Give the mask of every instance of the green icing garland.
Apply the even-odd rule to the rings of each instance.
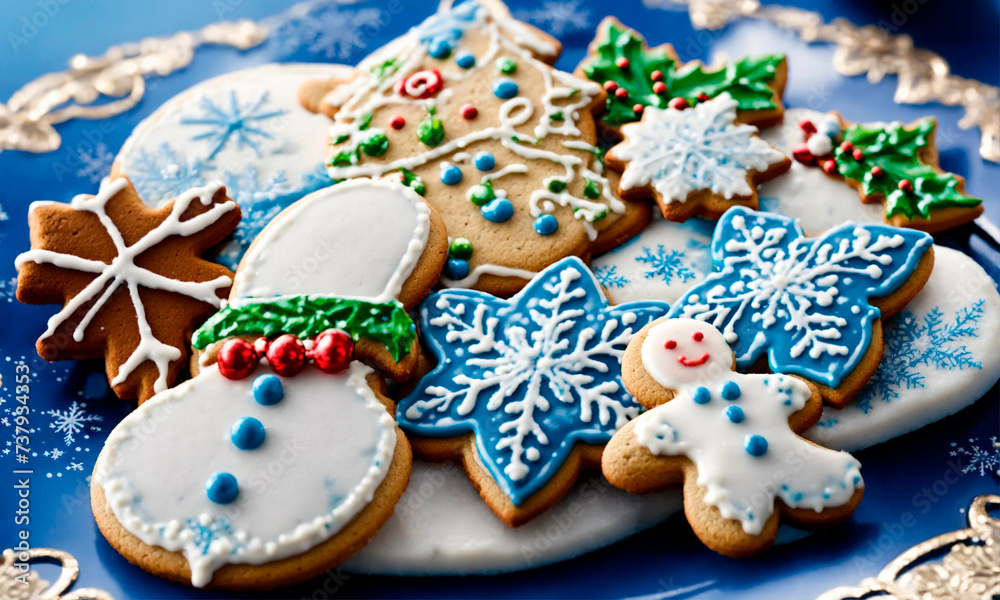
[[[929,220],[932,210],[949,207],[974,208],[981,204],[981,200],[959,192],[960,181],[953,173],[941,172],[919,160],[919,152],[927,146],[936,124],[933,118],[925,118],[909,129],[900,122],[878,127],[855,124],[845,129],[842,140],[851,145],[835,147],[834,155],[838,172],[846,178],[860,183],[865,197],[880,194],[885,196],[887,219],[900,214],[910,221],[919,216]],[[856,149],[864,153],[860,160],[856,160],[853,154]]]
[[[302,338],[311,338],[328,329],[342,329],[356,341],[363,337],[383,343],[397,362],[408,353],[416,336],[414,324],[400,302],[376,303],[359,300],[317,296],[296,296],[288,298],[227,306],[214,315],[194,333],[192,344],[195,348],[202,349],[214,342],[233,336],[254,335],[265,337],[286,333]]]
[[[695,104],[702,93],[711,98],[728,91],[737,102],[739,110],[769,110],[777,108],[773,98],[774,92],[769,86],[785,54],[772,54],[755,57],[745,57],[716,71],[705,71],[698,63],[678,68],[675,60],[660,48],[647,49],[643,40],[635,31],[609,22],[598,35],[603,41],[596,46],[596,55],[582,66],[582,70],[588,78],[601,84],[611,81],[629,93],[626,99],[618,99],[614,94],[608,93],[605,123],[615,126],[638,120],[639,116],[632,110],[635,104],[665,108],[672,98],[682,98],[691,105]],[[654,92],[652,74],[659,70],[667,91],[660,93]],[[617,66],[622,59],[627,60],[627,67]]]

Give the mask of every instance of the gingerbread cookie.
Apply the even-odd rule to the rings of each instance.
[[[91,486],[92,505],[97,524],[109,543],[128,560],[156,576],[198,587],[234,590],[273,589],[309,579],[336,567],[363,547],[389,517],[408,482],[411,465],[410,445],[391,417],[392,402],[384,396],[381,380],[369,367],[350,360],[350,346],[341,348],[337,374],[310,368],[293,376],[270,373],[267,368],[252,361],[237,364],[228,359],[203,369],[197,377],[151,398],[114,428],[97,460]],[[246,343],[232,339],[234,347]]]
[[[922,232],[882,225],[844,224],[814,238],[807,238],[796,221],[786,217],[736,207],[727,211],[716,227],[712,244],[713,273],[687,292],[671,309],[670,316],[701,319],[720,329],[736,355],[738,368],[746,371],[765,359],[772,372],[798,375],[819,385],[824,401],[841,408],[860,391],[879,365],[883,349],[881,321],[902,309],[922,288],[933,268],[932,237]]]
[[[397,419],[404,430],[414,438],[415,452],[434,461],[461,458],[469,477],[491,509],[509,526],[522,525],[553,505],[571,488],[583,466],[599,464],[602,447],[616,430],[638,414],[639,408],[620,383],[620,359],[627,343],[639,328],[666,313],[667,306],[659,302],[638,302],[611,307],[592,273],[578,258],[568,257],[545,270],[509,301],[468,289],[435,293],[423,303],[420,316],[420,334],[440,363],[398,404]]]
[[[636,494],[682,486],[685,515],[699,539],[708,547],[726,556],[743,557],[760,553],[775,541],[780,519],[812,529],[849,518],[865,491],[858,461],[848,454],[817,446],[798,435],[818,420],[822,406],[819,390],[805,381],[783,374],[745,375],[733,372],[734,356],[721,332],[707,323],[690,319],[663,319],[646,326],[630,343],[623,359],[623,381],[628,389],[649,410],[618,431],[605,449],[601,468],[611,484]]]
[[[670,43],[648,49],[645,39],[637,32],[623,25],[615,17],[606,17],[599,26],[597,35],[589,48],[588,55],[577,68],[576,73],[600,84],[607,93],[606,110],[600,122],[615,131],[624,124],[640,120],[646,108],[682,108],[727,93],[737,102],[739,122],[752,124],[764,128],[780,122],[783,116],[782,96],[787,74],[785,56],[781,53],[746,58],[713,68],[704,68],[698,60],[682,64]]]
[[[604,93],[600,86],[557,70],[537,57],[555,60],[559,46],[549,36],[513,19],[495,2],[469,1],[442,7],[440,12],[361,62],[353,80],[306,85],[301,92],[304,104],[332,116],[329,174],[334,179],[391,177],[421,192],[442,216],[451,238],[468,240],[463,255],[448,265],[444,281],[447,286],[470,287],[506,297],[518,291],[536,273],[564,257],[573,255],[588,259],[592,253],[608,250],[639,231],[649,221],[650,209],[645,203],[625,203],[614,194],[614,182],[605,176],[596,143],[597,133],[592,112],[603,107]]]
[[[232,282],[232,272],[201,257],[233,231],[241,217],[239,207],[229,199],[220,181],[186,191],[158,210],[146,207],[126,177],[106,181],[96,196],[76,196],[71,203],[35,202],[29,212],[32,249],[18,256],[18,301],[33,304],[63,303],[63,309],[49,320],[48,327],[36,343],[39,354],[48,361],[104,357],[109,381],[119,398],[144,400],[174,384],[188,354],[187,340],[195,327],[221,305]]]
[[[735,123],[737,102],[725,91],[717,97],[698,104],[692,108],[647,108],[639,121],[621,126],[623,141],[610,149],[606,155],[607,165],[623,173],[618,185],[618,194],[627,199],[654,196],[666,219],[682,222],[696,215],[716,219],[732,206],[758,207],[756,185],[773,178],[788,170],[792,161],[762,140],[753,126]]]
[[[321,77],[349,77],[354,69],[341,64],[266,64],[229,73],[200,82],[170,99],[135,127],[116,157],[110,174],[128,176],[145,203],[157,209],[182,192],[217,178],[226,184],[228,196],[240,205],[243,216],[238,228],[213,259],[234,270],[245,250],[266,224],[284,208],[313,191],[332,184],[322,162],[327,141],[325,117],[307,111],[297,102],[297,90],[304,82]]]
[[[963,178],[940,168],[935,144],[936,118],[927,117],[905,126],[901,122],[861,124],[850,124],[834,112],[815,121],[806,119],[799,122],[804,140],[793,149],[794,158],[803,164],[820,167],[829,176],[840,179],[857,190],[863,202],[884,204],[884,220],[890,224],[933,232],[938,232],[973,221],[983,212],[982,200],[965,194],[965,182]]]
[[[199,358],[200,365],[213,362],[224,340],[236,336],[249,340],[287,334],[293,346],[331,329],[345,330],[357,345],[357,355],[395,379],[404,380],[416,374],[418,353],[415,327],[408,312],[417,305],[437,282],[447,255],[447,236],[439,215],[411,188],[397,183],[362,178],[319,190],[296,202],[273,219],[252,244],[238,266],[228,303],[194,334],[193,347],[205,351]],[[306,346],[297,354],[306,359]]]

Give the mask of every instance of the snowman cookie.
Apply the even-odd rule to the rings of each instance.
[[[848,518],[861,500],[864,488],[859,463],[849,454],[824,448],[797,435],[817,421],[823,406],[816,386],[795,377],[779,374],[740,374],[734,371],[734,355],[721,332],[707,323],[691,319],[661,319],[645,327],[630,343],[623,358],[622,379],[630,393],[648,410],[617,432],[604,451],[601,468],[611,484],[631,492],[642,493],[682,486],[685,514],[696,535],[708,547],[726,556],[741,557],[757,554],[773,544],[781,520],[805,527],[825,526]]]
[[[420,302],[438,280],[447,255],[447,236],[439,216],[415,191],[399,183],[361,178],[316,191],[285,209],[260,233],[239,264],[227,305],[194,333],[193,346],[202,352],[192,366],[193,372],[215,361],[224,340],[236,336],[256,343],[257,354],[267,354],[269,361],[291,362],[289,368],[297,372],[310,357],[315,360],[313,338],[330,328],[344,331],[354,340],[357,358],[369,362],[393,379],[406,380],[416,373],[419,352],[415,327],[408,312]],[[272,343],[282,333],[281,344]]]
[[[554,68],[548,63],[558,58],[559,46],[550,36],[511,18],[505,7],[494,1],[443,2],[439,12],[362,61],[353,78],[311,83],[302,88],[301,99],[306,106],[333,118],[327,166],[330,177],[340,180],[359,177],[390,178],[418,190],[443,217],[450,237],[463,243],[453,247],[443,282],[447,287],[467,287],[506,297],[519,291],[534,275],[564,257],[578,256],[588,261],[591,255],[611,249],[641,230],[648,223],[652,208],[645,202],[623,202],[615,193],[616,181],[606,175],[597,146],[597,130],[593,114],[603,106],[605,94],[600,86]]]

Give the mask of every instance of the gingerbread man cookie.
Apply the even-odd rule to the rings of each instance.
[[[691,319],[661,319],[645,327],[630,343],[623,359],[623,381],[628,389],[648,410],[617,432],[604,451],[601,468],[611,484],[631,492],[644,493],[674,487],[683,487],[685,514],[699,540],[715,551],[733,557],[751,556],[768,548],[774,542],[781,519],[805,527],[824,526],[850,517],[865,491],[858,461],[849,454],[821,447],[797,435],[818,421],[823,406],[816,387],[798,378],[780,374],[740,374],[733,371],[734,357],[722,333],[707,323]]]
[[[119,398],[144,400],[174,384],[188,354],[187,342],[194,327],[220,307],[232,282],[232,272],[201,257],[235,229],[241,216],[238,206],[227,198],[225,188],[219,181],[189,190],[157,210],[144,205],[127,177],[120,177],[105,183],[96,196],[76,196],[70,204],[35,202],[29,212],[32,249],[18,256],[18,301],[33,304],[63,303],[63,309],[49,320],[48,328],[38,340],[37,351],[46,361],[104,357],[109,381]]]

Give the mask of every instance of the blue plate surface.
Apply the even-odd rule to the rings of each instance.
[[[244,52],[218,47],[200,48],[189,68],[148,82],[147,96],[128,113],[102,121],[75,120],[57,127],[64,140],[59,150],[41,156],[12,151],[0,153],[0,170],[6,182],[0,193],[0,373],[0,508],[0,547],[13,547],[22,528],[33,546],[67,550],[81,562],[80,585],[105,589],[117,598],[226,597],[165,583],[128,564],[99,535],[89,505],[89,474],[106,435],[131,408],[110,394],[100,361],[45,363],[32,348],[54,308],[16,303],[14,257],[28,247],[27,208],[31,200],[67,200],[77,193],[93,193],[117,150],[136,124],[169,98],[197,82],[228,71],[273,61],[354,62],[433,12],[435,3],[416,0],[380,0],[347,5],[320,3],[303,12],[274,14],[292,3],[263,0],[173,0],[169,2],[7,0],[0,21],[8,43],[0,49],[2,99],[46,71],[61,71],[72,53],[100,54],[113,44],[198,28],[221,19],[266,19],[272,30],[265,44]],[[867,486],[864,502],[846,526],[778,546],[759,558],[734,562],[702,548],[681,517],[576,560],[525,572],[492,577],[436,578],[369,577],[338,572],[269,597],[479,597],[810,598],[836,585],[854,584],[875,573],[905,549],[930,537],[965,526],[965,510],[975,495],[997,492],[998,391],[995,387],[982,401],[952,417],[914,433],[856,454],[863,464]],[[806,44],[793,33],[746,19],[717,32],[693,30],[685,10],[644,7],[638,0],[514,0],[509,3],[514,14],[556,34],[566,46],[558,66],[570,71],[579,62],[599,20],[610,13],[643,32],[652,44],[672,42],[684,60],[777,51],[788,52],[790,69],[786,105],[839,111],[850,121],[911,120],[928,113],[938,116],[942,167],[967,177],[969,193],[986,199],[986,216],[1000,223],[1000,166],[978,157],[979,131],[958,128],[963,109],[939,105],[905,106],[893,103],[894,76],[873,85],[863,77],[846,78],[833,71],[831,44]],[[955,3],[941,0],[902,3],[786,0],[781,3],[816,10],[828,20],[841,15],[856,23],[877,23],[943,55],[957,74],[997,85],[1000,74],[1000,10],[994,1]],[[969,252],[998,281],[1000,253],[969,228],[938,237],[938,242]],[[31,408],[27,464],[16,463],[14,410],[20,393]],[[13,525],[18,479],[30,479],[26,525]],[[53,581],[55,572],[42,565],[41,576]]]

